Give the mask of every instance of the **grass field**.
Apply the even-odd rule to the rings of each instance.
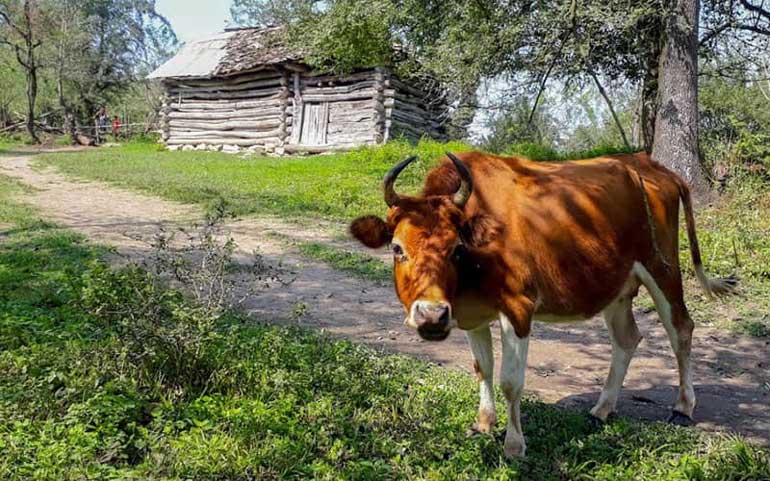
[[[393,143],[384,147],[364,149],[346,153],[299,158],[254,157],[244,158],[216,152],[167,152],[152,144],[131,144],[124,147],[47,155],[42,157],[43,162],[55,164],[64,172],[83,177],[108,181],[135,188],[175,200],[206,205],[220,198],[225,199],[236,214],[269,213],[298,217],[313,215],[345,221],[359,214],[373,211],[381,213],[385,210],[381,198],[380,179],[392,164],[416,151],[407,144]],[[398,180],[402,189],[416,191],[427,169],[447,150],[459,151],[468,149],[466,145],[425,142],[416,150],[422,158]]]
[[[525,461],[507,462],[502,458],[502,422],[491,437],[464,438],[464,429],[474,420],[477,388],[469,375],[445,370],[411,358],[389,355],[306,331],[260,325],[225,315],[197,347],[194,363],[170,377],[166,348],[147,336],[140,344],[126,343],[119,326],[133,328],[121,318],[133,302],[125,291],[138,292],[147,278],[137,273],[110,270],[98,260],[105,251],[78,236],[37,220],[33,210],[10,200],[20,186],[0,176],[0,450],[0,480],[151,479],[155,480],[210,479],[438,479],[770,480],[770,453],[735,437],[707,436],[693,429],[615,419],[599,427],[586,414],[562,410],[530,400],[522,406],[530,453]],[[157,296],[165,308],[148,310],[187,339],[195,311],[180,296]]]
[[[224,198],[236,214],[267,213],[296,218],[323,217],[345,222],[361,214],[385,212],[380,187],[381,177],[395,162],[415,153],[421,159],[399,178],[399,189],[406,192],[417,192],[426,172],[446,150],[461,151],[470,147],[459,143],[447,144],[425,141],[416,146],[394,143],[345,153],[304,158],[277,158],[255,157],[246,159],[221,153],[197,152],[167,152],[152,144],[131,144],[117,148],[45,155],[40,157],[40,163],[53,166],[68,174],[84,178],[103,180],[152,193],[170,199],[206,205]],[[690,277],[689,300],[695,318],[701,324],[714,324],[761,336],[770,336],[770,215],[770,188],[759,179],[743,178],[715,203],[700,210],[697,215],[701,248],[709,273],[723,275],[736,274],[741,278],[745,295],[741,301],[712,302],[702,296],[689,271],[690,261],[684,229],[679,233],[682,237],[680,257]],[[354,253],[334,252],[330,247],[303,245],[304,254],[361,276],[383,281],[388,274],[374,267],[371,257]],[[607,149],[564,154],[523,145],[516,148],[538,159],[594,156],[613,151]]]

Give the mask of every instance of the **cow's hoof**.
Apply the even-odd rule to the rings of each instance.
[[[504,447],[504,453],[505,457],[509,460],[519,460],[525,458],[526,447],[524,444],[508,445],[506,444]]]
[[[685,414],[675,410],[673,410],[667,421],[673,425],[682,426],[693,426],[694,422],[691,417],[690,417]]]
[[[491,432],[491,426],[482,426],[477,422],[472,424],[466,432],[466,437],[468,438],[475,437],[481,435],[489,435]]]
[[[592,414],[591,413],[588,417],[588,423],[590,427],[596,429],[600,428],[606,423],[606,419],[602,419]]]
[[[525,458],[526,446],[523,436],[507,432],[506,435],[504,445],[504,454],[507,459],[511,460]]]

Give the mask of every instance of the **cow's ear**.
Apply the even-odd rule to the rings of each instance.
[[[460,235],[463,242],[467,245],[473,247],[482,247],[490,243],[499,238],[503,231],[503,227],[497,220],[487,215],[479,214],[465,220],[460,229]]]
[[[390,242],[392,238],[392,234],[389,230],[385,221],[378,217],[373,215],[368,215],[356,219],[352,222],[349,228],[350,234],[367,247],[374,248],[378,248]]]

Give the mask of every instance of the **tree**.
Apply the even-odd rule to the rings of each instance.
[[[661,161],[695,183],[700,182],[697,139],[697,65],[700,54],[705,58],[721,54],[727,45],[761,55],[763,51],[756,38],[770,31],[770,13],[764,0],[703,0],[705,14],[700,18],[695,0],[686,3],[670,0],[548,0],[540,2],[510,2],[505,0],[447,1],[413,0],[295,0],[287,3],[267,0],[234,0],[233,21],[272,22],[288,23],[287,38],[308,55],[307,60],[319,68],[344,70],[356,65],[393,61],[387,52],[391,44],[401,44],[410,55],[394,63],[401,75],[428,73],[437,77],[456,99],[475,88],[481,80],[503,75],[523,81],[511,89],[534,94],[533,106],[551,79],[567,85],[601,79],[609,84],[634,83],[640,87],[640,128],[646,150],[655,152]],[[704,36],[698,41],[698,21],[704,25]]]
[[[660,59],[659,93],[652,156],[681,175],[696,190],[705,187],[704,178],[699,159],[698,132],[698,44],[699,0],[669,0],[667,4],[668,11],[665,24],[665,40]]]
[[[287,24],[296,19],[300,12],[310,13],[323,4],[323,0],[233,0],[231,5],[230,12],[233,24],[244,26],[266,26]]]
[[[179,44],[169,22],[155,11],[155,0],[0,0],[0,47],[9,47],[25,74],[28,100],[27,128],[33,140],[38,141],[35,129],[35,105],[40,102],[64,112],[65,125],[70,119],[76,118],[89,123],[96,108],[131,91],[144,101],[144,94],[139,90],[132,90],[132,86],[152,69],[171,55]],[[39,100],[38,84],[55,86],[55,92]]]
[[[26,124],[27,132],[33,142],[40,143],[35,127],[35,110],[38,92],[38,75],[40,67],[37,51],[42,46],[42,32],[49,25],[40,1],[24,0],[20,2],[16,0],[1,0],[0,5],[0,43],[12,47],[19,65],[25,70],[26,78],[27,111]]]

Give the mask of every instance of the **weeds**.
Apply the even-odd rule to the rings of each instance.
[[[145,381],[175,388],[185,387],[196,392],[206,389],[213,368],[210,362],[210,347],[221,340],[222,320],[240,303],[264,284],[280,280],[280,272],[256,254],[249,264],[234,261],[235,243],[222,229],[229,215],[224,202],[217,207],[211,210],[203,223],[190,229],[180,229],[170,232],[162,228],[150,242],[152,255],[140,265],[132,265],[119,269],[112,269],[98,262],[82,276],[81,307],[97,319],[103,331],[115,335],[112,357],[116,362],[116,370],[126,365]]]
[[[231,315],[217,304],[208,320],[193,298],[167,288],[163,279],[134,266],[113,271],[98,259],[105,251],[88,244],[80,237],[35,220],[31,211],[2,196],[13,188],[0,182],[0,198],[10,204],[0,222],[12,225],[0,243],[0,480],[152,479],[157,480],[202,479],[252,480],[257,479],[601,479],[649,480],[653,479],[770,480],[769,452],[738,437],[706,436],[695,430],[617,418],[599,427],[584,413],[560,409],[530,399],[521,404],[529,446],[527,460],[505,461],[500,440],[505,425],[498,423],[492,436],[465,438],[464,431],[476,415],[477,385],[467,374],[444,369],[410,357],[389,355],[303,329],[262,326]]]

